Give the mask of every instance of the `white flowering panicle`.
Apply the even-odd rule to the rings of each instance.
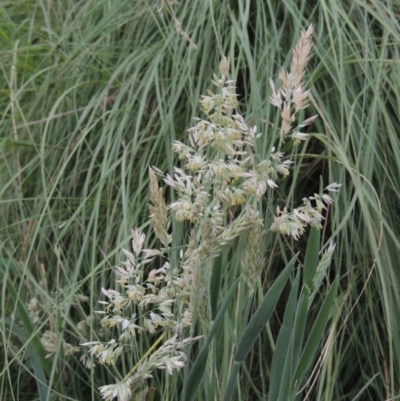
[[[310,90],[304,90],[302,82],[306,66],[309,60],[312,47],[312,37],[314,26],[311,25],[306,31],[301,31],[301,36],[293,51],[290,71],[288,72],[282,69],[279,75],[280,86],[277,90],[274,83],[270,78],[270,83],[272,94],[269,101],[281,111],[280,139],[277,152],[282,158],[283,154],[279,151],[287,139],[291,139],[296,145],[309,136],[300,130],[312,123],[317,118],[317,114],[302,121],[297,121],[297,113],[307,107],[309,103]],[[314,227],[320,229],[323,218],[321,211],[333,202],[332,198],[326,192],[321,195],[316,194],[307,198],[303,198],[303,204],[289,213],[285,206],[282,210],[277,206],[277,212],[270,230],[283,234],[292,236],[297,241],[304,232],[307,226]],[[329,192],[336,191],[341,185],[334,183],[324,189]]]
[[[304,233],[307,226],[313,227],[319,229],[323,228],[321,223],[324,218],[321,212],[324,209],[334,201],[326,192],[321,195],[316,194],[307,198],[303,198],[303,203],[300,207],[296,208],[291,212],[287,211],[286,206],[282,211],[278,206],[276,210],[278,215],[274,217],[274,221],[271,226],[271,230],[287,235],[291,235],[296,241]],[[325,190],[329,192],[336,191],[340,184],[333,183],[326,187]],[[311,201],[315,201],[315,206],[312,205]]]
[[[316,119],[316,115],[296,124],[296,114],[307,107],[309,103],[310,90],[304,90],[303,85],[303,80],[305,69],[310,58],[310,54],[312,49],[312,36],[314,27],[312,24],[306,31],[301,31],[301,36],[293,51],[290,72],[286,72],[283,68],[279,74],[280,88],[276,89],[274,82],[270,78],[270,84],[272,92],[270,99],[271,104],[272,104],[281,110],[280,144],[284,143],[287,138],[291,139],[297,144],[306,139],[308,135],[300,130],[311,123]]]
[[[253,196],[259,198],[264,195],[268,188],[276,188],[279,176],[283,177],[289,175],[290,160],[283,160],[284,154],[273,150],[269,159],[262,159],[257,151],[256,139],[262,135],[257,133],[257,127],[248,126],[241,115],[234,112],[238,104],[234,81],[226,79],[229,71],[229,61],[226,57],[222,59],[220,66],[221,77],[214,74],[212,82],[216,89],[216,93],[209,91],[207,96],[202,96],[200,103],[206,115],[205,119],[195,118],[196,124],[188,130],[189,136],[189,144],[185,144],[179,141],[173,141],[173,149],[178,155],[178,159],[182,161],[183,168],[175,167],[173,176],[167,175],[163,176],[166,184],[174,188],[178,195],[178,199],[169,206],[178,221],[187,221],[194,223],[206,218],[213,211],[214,217],[213,226],[219,226],[216,221],[221,218],[221,203],[233,206],[244,204]]]
[[[101,289],[108,301],[100,301],[104,306],[102,325],[119,333],[119,337],[106,343],[94,341],[83,344],[90,347],[90,354],[97,357],[99,362],[114,365],[125,348],[132,343],[138,333],[154,333],[161,331],[166,340],[120,382],[99,388],[104,400],[130,400],[138,390],[142,392],[146,379],[151,378],[153,369],[165,369],[170,373],[183,367],[186,361],[185,345],[194,340],[193,333],[198,319],[203,333],[207,334],[211,320],[209,288],[213,259],[227,246],[231,245],[238,236],[247,231],[247,248],[242,259],[243,277],[252,291],[260,276],[265,260],[262,247],[258,245],[265,232],[259,210],[260,202],[265,193],[278,187],[277,181],[287,176],[292,163],[281,150],[285,141],[291,140],[296,144],[306,139],[308,135],[300,130],[314,121],[316,116],[297,122],[297,113],[308,106],[310,91],[304,90],[302,82],[306,65],[310,57],[313,26],[311,25],[301,36],[293,52],[290,72],[280,71],[280,88],[270,81],[272,91],[270,102],[280,110],[282,120],[279,129],[279,142],[276,149],[272,147],[268,158],[263,158],[257,148],[257,140],[262,134],[257,132],[257,127],[247,125],[237,110],[238,105],[235,81],[228,79],[230,60],[224,56],[219,67],[220,75],[213,74],[214,92],[210,90],[199,99],[205,118],[194,118],[194,125],[188,129],[188,142],[173,141],[172,147],[179,161],[172,174],[165,174],[156,167],[150,168],[150,194],[149,207],[151,224],[155,235],[163,245],[158,249],[143,249],[146,235],[136,229],[132,231],[132,251],[123,250],[127,260],[114,270],[120,289]],[[333,200],[326,192],[303,199],[303,204],[291,212],[278,208],[271,230],[299,239],[307,226],[321,228],[322,212]],[[190,234],[186,244],[182,244],[179,265],[172,265],[168,257],[176,251],[172,246],[171,219],[188,224]],[[175,192],[175,201],[167,206],[158,183],[157,175]],[[327,268],[329,256],[334,250],[330,247],[328,256],[322,258],[313,290],[317,289]],[[164,264],[145,274],[146,265],[164,259]],[[336,191],[340,184],[332,184],[324,189],[328,192]],[[191,326],[191,334],[186,337],[185,328]]]
[[[182,335],[183,329],[191,324],[191,314],[187,305],[182,309],[183,319],[178,319],[173,309],[177,298],[188,301],[188,292],[186,288],[187,284],[184,280],[180,279],[176,268],[172,268],[169,262],[165,262],[160,268],[151,270],[146,276],[143,269],[158,256],[162,255],[166,250],[142,249],[146,238],[145,234],[136,229],[132,233],[132,251],[123,249],[126,259],[121,266],[115,267],[116,282],[120,285],[120,290],[101,288],[108,301],[100,301],[104,306],[104,310],[96,312],[104,316],[100,322],[103,327],[110,328],[116,328],[119,336],[107,342],[93,341],[80,344],[86,347],[90,347],[89,354],[96,357],[100,364],[116,365],[118,358],[122,355],[124,348],[130,345],[138,333],[145,332],[152,334],[158,329],[177,333],[158,348],[148,359],[143,362],[123,380],[115,384],[100,387],[100,393],[105,400],[110,400],[116,397],[119,400],[128,400],[136,390],[143,388],[146,379],[152,377],[152,369],[166,369],[171,375],[174,370],[178,370],[183,366],[186,359],[183,350],[186,343],[193,340],[189,337],[181,341],[177,337]],[[156,222],[153,226],[157,233],[163,240],[164,245],[168,245],[171,237],[167,233],[168,221],[160,214],[160,210],[153,209],[152,213],[163,222],[164,227]],[[153,199],[159,195],[156,189],[153,193]],[[82,359],[86,366],[91,366],[86,359]],[[141,320],[135,311],[141,310]],[[182,287],[182,296],[179,294]]]

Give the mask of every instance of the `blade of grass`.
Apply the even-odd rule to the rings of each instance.
[[[269,394],[269,401],[277,401],[282,386],[287,386],[287,383],[283,382],[283,374],[285,363],[289,349],[288,347],[293,329],[293,320],[295,313],[298,297],[300,276],[300,272],[298,272],[292,287],[286,307],[281,328],[277,339],[271,366]]]
[[[332,315],[332,306],[334,298],[335,297],[338,284],[338,279],[336,279],[329,290],[321,307],[306,342],[294,375],[294,383],[299,382],[301,378],[308,370],[318,348],[324,333],[325,327],[329,319]]]
[[[40,359],[38,356],[36,351],[31,344],[28,337],[21,327],[14,321],[7,317],[4,320],[4,321],[16,335],[20,340],[22,344],[27,344],[26,349],[27,354],[29,355],[32,366],[34,372],[33,376],[37,384],[39,395],[40,401],[45,401],[49,399],[48,395],[49,391],[48,382]]]
[[[307,289],[303,287],[303,291],[300,298],[296,311],[293,326],[292,333],[289,345],[282,376],[280,390],[278,399],[281,401],[289,401],[290,384],[293,382],[293,377],[298,364],[298,362],[302,347],[306,328],[309,294]]]
[[[272,314],[284,288],[295,263],[297,255],[295,255],[274,282],[264,297],[260,306],[251,318],[248,324],[244,330],[241,336],[234,359],[234,366],[230,374],[230,376],[224,396],[224,401],[228,401],[232,398],[234,390],[236,386],[236,377],[239,371],[240,365],[245,359],[252,348],[260,333]]]
[[[238,278],[231,287],[225,297],[212,324],[211,328],[203,345],[189,373],[187,381],[185,384],[181,399],[184,401],[189,401],[193,400],[195,396],[202,379],[206,365],[208,354],[208,348],[217,330],[223,321],[224,315],[234,295],[239,282]]]
[[[320,230],[316,229],[317,228],[312,228],[310,232],[309,238],[307,244],[307,248],[304,263],[304,283],[307,288],[311,291],[313,288],[313,280],[315,276],[317,265],[318,267],[318,261],[320,238]]]
[[[13,284],[9,275],[10,268],[15,273],[19,272],[17,268],[13,267],[13,263],[9,260],[1,258],[0,261],[0,271],[1,277],[6,283],[7,291],[14,303],[16,312],[23,324],[26,334],[29,339],[29,344],[31,344],[37,356],[37,358],[40,362],[45,372],[50,376],[52,372],[51,364],[49,359],[46,359],[46,354],[37,332],[34,328],[28,313]],[[55,379],[57,379],[57,375],[55,375]]]

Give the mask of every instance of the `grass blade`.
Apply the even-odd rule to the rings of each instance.
[[[291,291],[289,297],[285,311],[282,325],[277,340],[271,367],[270,379],[269,398],[270,401],[277,400],[282,386],[286,386],[288,384],[282,381],[282,374],[284,370],[285,363],[288,352],[287,344],[289,344],[293,329],[293,320],[295,313],[299,288],[300,273],[298,272]]]
[[[34,377],[36,381],[38,389],[40,401],[44,401],[48,399],[48,384],[47,379],[40,360],[34,348],[29,344],[26,347],[26,351],[30,358],[34,373]],[[22,344],[26,343],[29,341],[28,337],[24,331],[17,323],[13,321],[7,316],[4,320],[5,322],[19,338]]]
[[[241,337],[235,357],[235,361],[240,362],[244,361],[244,360],[252,348],[258,336],[265,325],[268,321],[277,303],[292,270],[297,257],[296,254],[277,278],[265,296],[258,310],[252,317],[244,331]]]
[[[222,304],[212,325],[206,340],[197,357],[190,371],[184,390],[183,390],[181,399],[184,401],[190,401],[194,399],[197,390],[202,378],[207,360],[208,352],[208,348],[215,334],[223,319],[225,313],[232,299],[238,285],[239,278],[230,288]]]
[[[245,359],[252,348],[258,336],[268,321],[273,312],[292,270],[297,257],[297,255],[295,255],[275,281],[264,297],[262,302],[259,308],[251,318],[242,335],[235,355],[235,362],[231,372],[224,397],[224,401],[228,401],[232,398],[234,390],[236,386],[236,377],[239,371],[240,365]]]
[[[302,375],[306,372],[310,365],[313,359],[321,341],[325,327],[328,321],[332,314],[332,306],[333,300],[336,294],[337,285],[339,284],[337,278],[329,290],[329,291],[323,303],[309,335],[294,376],[294,382],[299,381]]]
[[[379,373],[377,373],[372,377],[371,377],[367,382],[360,390],[357,394],[351,401],[358,401],[363,394],[364,392],[379,375]]]
[[[289,392],[293,381],[293,377],[297,367],[302,347],[307,319],[307,315],[309,295],[307,288],[304,288],[298,304],[295,316],[290,344],[286,359],[281,382],[279,397],[279,401],[287,401],[289,398]]]
[[[236,379],[240,369],[241,363],[235,361],[231,371],[229,379],[224,396],[223,401],[229,401],[232,399],[233,393],[236,387]]]
[[[218,300],[220,291],[221,277],[223,269],[222,270],[223,264],[223,254],[220,254],[214,261],[211,278],[210,289],[210,303],[212,316],[212,320],[214,320],[218,310],[217,308],[218,304]]]
[[[320,231],[315,228],[311,228],[310,235],[307,244],[307,248],[305,257],[304,268],[304,283],[309,290],[312,290],[313,286],[313,280],[315,276],[317,265],[318,267],[318,261],[320,237]]]
[[[29,315],[14,286],[10,279],[8,279],[8,271],[13,262],[4,259],[0,259],[0,266],[3,265],[6,270],[1,269],[0,272],[2,279],[6,281],[7,290],[11,298],[16,306],[16,311],[24,326],[25,331],[27,336],[29,337],[29,341],[35,351],[38,358],[43,368],[50,377],[51,373],[51,365],[50,360],[46,359],[46,354],[42,344],[38,335],[34,333],[34,328],[30,319]],[[13,271],[15,272],[19,272],[14,266]]]

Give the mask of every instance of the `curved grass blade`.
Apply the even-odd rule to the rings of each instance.
[[[303,272],[304,284],[301,296],[297,306],[291,335],[290,344],[282,373],[281,384],[279,390],[279,396],[276,398],[281,401],[287,401],[293,381],[293,377],[296,371],[299,361],[303,343],[306,325],[308,308],[309,308],[309,300],[310,292],[313,287],[313,281],[318,263],[320,231],[312,227],[308,241],[304,265],[304,274]]]

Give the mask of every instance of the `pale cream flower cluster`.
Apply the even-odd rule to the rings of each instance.
[[[307,31],[301,31],[301,36],[293,51],[291,63],[291,69],[289,73],[283,69],[279,72],[280,88],[277,90],[272,79],[270,79],[270,84],[272,91],[270,98],[270,102],[281,110],[280,145],[284,142],[286,138],[290,138],[297,144],[306,139],[308,135],[300,131],[315,120],[317,116],[313,116],[294,126],[296,119],[296,114],[307,107],[309,103],[310,90],[306,90],[302,87],[304,74],[306,66],[309,60],[312,47],[312,37],[314,26],[311,24]]]
[[[175,189],[178,195],[178,200],[169,206],[178,221],[188,220],[193,223],[206,217],[207,212],[216,215],[216,222],[222,213],[220,203],[224,203],[230,206],[234,206],[246,203],[250,196],[261,197],[266,191],[268,187],[273,188],[277,187],[276,181],[280,175],[285,176],[289,174],[290,160],[282,161],[283,154],[279,152],[272,152],[271,157],[266,160],[261,159],[256,150],[256,140],[261,134],[257,134],[257,127],[248,126],[241,115],[234,112],[238,104],[234,81],[228,80],[225,74],[229,71],[229,59],[223,58],[220,67],[221,76],[214,75],[213,84],[217,89],[216,93],[209,91],[208,96],[202,96],[201,105],[208,119],[195,118],[196,124],[188,130],[189,136],[189,145],[177,141],[173,141],[173,150],[178,154],[178,158],[183,161],[185,170],[175,167],[173,176],[167,175],[163,178],[167,184]]]
[[[170,373],[183,367],[186,360],[186,356],[183,348],[189,342],[195,339],[190,337],[180,340],[183,328],[191,325],[192,317],[188,304],[190,294],[187,283],[178,273],[178,268],[172,268],[169,262],[165,262],[160,268],[151,270],[145,279],[144,270],[156,257],[165,255],[167,249],[142,249],[147,236],[135,228],[132,232],[132,240],[131,247],[133,252],[123,249],[126,259],[121,265],[115,267],[116,282],[120,285],[121,291],[101,288],[103,293],[109,300],[99,302],[104,305],[105,310],[96,312],[104,316],[100,323],[104,327],[118,329],[119,337],[108,342],[93,341],[80,344],[90,348],[89,352],[91,356],[95,356],[100,363],[114,365],[123,352],[124,347],[129,346],[135,339],[136,334],[142,332],[155,333],[158,328],[168,333],[172,332],[177,333],[166,341],[146,359],[136,366],[122,381],[115,384],[100,387],[100,391],[104,399],[110,400],[116,397],[120,400],[130,400],[135,391],[142,389],[146,379],[152,377],[151,372],[155,369],[165,369]],[[161,216],[163,205],[161,201],[161,210],[151,206],[154,220],[158,216],[163,224],[154,224],[157,235],[163,239],[166,245],[170,242],[171,238],[166,232],[165,228],[170,224],[165,216]],[[153,202],[159,200],[158,185],[153,182],[152,197]],[[180,310],[179,319],[173,308],[178,298],[184,308]],[[135,313],[139,308],[141,312],[141,318]]]
[[[54,328],[56,326],[54,322],[56,303],[52,303],[47,300],[43,303],[36,297],[32,297],[27,304],[26,308],[32,323],[37,324],[48,319],[49,324],[46,324],[45,331],[41,334],[40,339],[44,349],[46,352],[46,358],[49,358],[54,355],[59,351],[61,342],[62,350],[64,356],[70,356],[76,353],[81,353],[81,348],[73,345],[64,340]],[[72,306],[77,306],[80,302],[88,300],[88,297],[81,294],[74,294],[75,302],[72,302]],[[49,295],[55,299],[58,297],[63,297],[65,292],[61,287],[55,292]]]
[[[303,85],[303,79],[306,66],[309,60],[312,47],[312,37],[314,26],[311,25],[306,31],[302,30],[300,38],[293,51],[290,73],[282,69],[279,74],[280,88],[276,89],[274,82],[270,78],[270,83],[272,94],[269,101],[281,111],[281,125],[279,130],[280,138],[277,154],[284,157],[280,150],[287,139],[291,139],[296,145],[309,136],[300,130],[312,123],[317,118],[317,114],[301,122],[296,122],[298,112],[306,108],[309,103],[310,90],[304,90]],[[321,211],[333,202],[332,198],[326,192],[320,195],[316,194],[307,198],[303,198],[303,204],[289,213],[285,206],[282,210],[277,206],[277,213],[271,226],[271,230],[283,234],[292,236],[297,241],[304,232],[307,226],[318,228],[322,228],[321,222],[324,219]],[[325,191],[336,191],[341,185],[334,183],[325,188]]]
[[[118,327],[121,334],[118,339],[118,343],[128,343],[132,341],[138,332],[146,331],[152,335],[160,327],[176,332],[181,332],[182,328],[191,325],[191,316],[189,311],[185,310],[179,324],[172,310],[178,295],[181,299],[185,299],[185,284],[179,280],[178,269],[172,268],[169,262],[165,262],[161,268],[150,270],[146,280],[144,276],[144,266],[153,261],[155,257],[163,254],[163,250],[149,249],[143,249],[143,245],[146,238],[145,234],[134,228],[132,232],[132,245],[133,253],[123,248],[126,259],[122,267],[118,266],[113,269],[117,278],[116,282],[122,287],[122,291],[101,288],[108,301],[98,301],[105,306],[105,311],[100,311],[96,313],[106,315],[100,322],[103,327],[113,328]],[[104,347],[100,342],[84,343],[83,345],[92,345],[91,354],[97,356],[100,362],[114,364],[117,358],[104,358]],[[112,349],[112,354],[119,356],[121,347],[117,348],[112,341],[106,348]],[[138,306],[143,312],[142,320],[139,324],[139,318],[135,312],[127,316],[128,311],[135,311]],[[182,294],[178,289],[182,287]]]
[[[115,398],[119,401],[130,401],[143,392],[140,388],[143,381],[152,377],[152,372],[155,368],[167,370],[170,375],[174,370],[178,370],[182,368],[186,361],[186,354],[182,350],[192,339],[190,338],[180,341],[176,335],[166,341],[147,359],[139,365],[135,373],[127,376],[121,381],[111,385],[107,385],[103,386],[99,389],[103,399],[110,401]]]
[[[324,193],[321,195],[315,194],[307,198],[302,199],[303,203],[300,207],[296,208],[291,212],[288,212],[286,207],[281,211],[278,205],[277,210],[277,216],[274,217],[274,221],[271,226],[271,230],[287,235],[291,235],[297,241],[304,232],[307,226],[314,227],[318,229],[322,228],[321,222],[324,218],[322,214],[321,215],[322,210],[327,208],[327,205],[333,204],[333,200],[328,193]],[[326,187],[324,191],[332,192],[336,192],[341,185],[336,183],[333,183]],[[317,206],[311,205],[313,200]]]

